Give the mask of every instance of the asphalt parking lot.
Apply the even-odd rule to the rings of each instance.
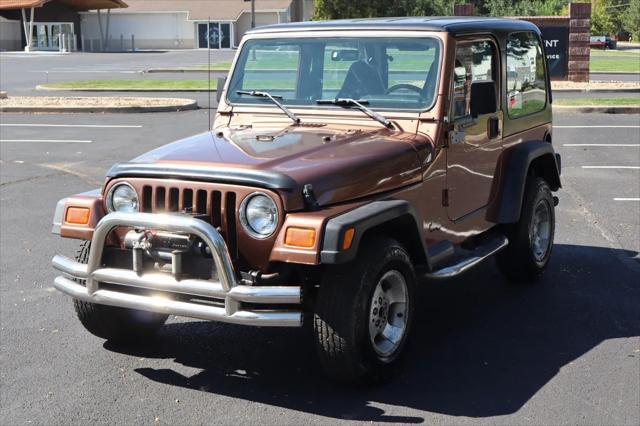
[[[2,114],[0,122],[0,274],[3,280],[0,289],[0,417],[4,424],[132,423],[321,424],[344,422],[471,424],[636,424],[640,423],[640,200],[640,121],[637,115],[556,114],[553,144],[563,156],[563,188],[558,194],[556,246],[548,272],[537,286],[517,288],[508,286],[490,262],[450,284],[421,288],[419,313],[408,350],[405,373],[387,385],[369,389],[342,388],[330,382],[321,374],[307,330],[257,329],[173,318],[148,346],[118,346],[89,335],[76,320],[70,300],[51,288],[55,273],[49,263],[54,253],[73,254],[78,242],[60,239],[49,232],[53,210],[58,198],[98,187],[109,165],[207,128],[207,110],[177,113],[37,115]]]

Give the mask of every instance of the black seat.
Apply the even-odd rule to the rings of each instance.
[[[342,98],[348,98],[359,99],[368,95],[379,95],[384,94],[386,89],[378,72],[374,67],[364,60],[360,60],[353,63],[348,70],[347,75],[339,92],[337,97]]]
[[[422,90],[421,97],[429,103],[434,99],[432,98],[436,96],[435,89],[437,83],[438,69],[438,61],[436,57],[430,67],[424,84]]]

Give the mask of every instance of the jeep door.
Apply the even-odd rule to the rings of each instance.
[[[483,208],[488,204],[497,161],[502,149],[502,135],[503,115],[499,105],[499,90],[500,62],[497,46],[492,39],[485,37],[477,37],[456,40],[456,54],[451,86],[451,105],[452,129],[449,133],[447,155],[447,210],[450,220],[457,220]]]

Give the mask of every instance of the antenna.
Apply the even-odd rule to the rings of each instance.
[[[211,107],[212,109],[211,100],[211,45],[210,47],[211,41],[211,20],[209,15],[208,19],[207,32],[208,59],[208,66],[207,70],[208,80],[208,126],[207,131],[211,130],[212,125],[211,118]]]

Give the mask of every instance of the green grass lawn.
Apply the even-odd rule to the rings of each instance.
[[[635,97],[606,98],[580,98],[558,99],[554,99],[554,105],[571,106],[640,106],[640,96]]]
[[[640,73],[640,52],[636,52],[609,50],[602,50],[590,49],[590,72],[621,72]]]
[[[111,89],[115,90],[119,89],[136,90],[134,89],[151,90],[184,90],[188,89],[195,90],[208,90],[209,85],[207,79],[198,79],[196,80],[93,80],[73,81],[57,83],[52,83],[41,85],[47,88],[58,89],[83,89],[87,90],[96,89]],[[212,80],[211,86],[214,91],[216,87],[216,82]]]
[[[630,56],[640,58],[640,51],[634,50],[608,50],[590,48],[590,54],[592,57],[609,56],[619,57],[620,56]]]

